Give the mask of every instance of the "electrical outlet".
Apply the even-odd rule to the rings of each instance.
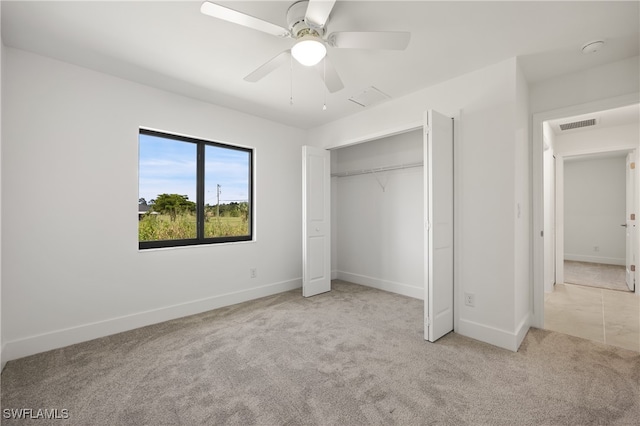
[[[599,252],[599,246],[594,246],[593,249],[594,252]]]
[[[464,301],[465,305],[472,307],[476,306],[475,305],[475,294],[465,292],[464,295]]]
[[[250,277],[252,278],[256,278],[257,276],[257,268],[250,268]]]

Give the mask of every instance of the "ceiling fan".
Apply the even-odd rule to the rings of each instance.
[[[403,50],[407,47],[411,34],[407,32],[335,32],[326,34],[326,26],[336,0],[302,0],[294,3],[289,7],[286,15],[287,29],[277,25],[205,0],[201,7],[201,12],[207,15],[283,38],[292,38],[296,43],[290,48],[280,53],[248,75],[243,79],[250,82],[257,82],[280,66],[293,58],[303,65],[316,68],[324,78],[325,85],[331,93],[341,90],[344,86],[337,72],[327,56],[327,46],[334,48],[374,49]]]

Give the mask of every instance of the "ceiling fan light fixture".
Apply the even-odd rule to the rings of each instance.
[[[327,50],[325,45],[316,36],[302,36],[292,48],[291,51],[292,56],[301,64],[307,66],[312,66],[317,64],[325,57]]]

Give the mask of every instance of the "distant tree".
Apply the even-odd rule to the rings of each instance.
[[[228,204],[228,208],[227,213],[228,211],[228,216],[233,217],[238,217],[240,216],[240,212],[238,203],[236,202],[232,202]]]
[[[172,221],[175,221],[177,215],[187,212],[195,212],[196,208],[195,202],[189,201],[187,195],[171,194],[164,193],[157,196],[153,205],[153,210],[159,213],[170,215]]]
[[[147,205],[147,200],[146,202],[145,198],[139,198],[139,205]]]
[[[249,213],[248,208],[248,204],[247,202],[243,202],[239,204],[239,209],[241,213],[241,216],[244,222],[248,221],[248,215]]]

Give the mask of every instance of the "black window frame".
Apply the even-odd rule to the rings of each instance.
[[[149,241],[138,241],[139,250],[165,248],[238,242],[253,241],[254,227],[254,196],[253,192],[254,154],[254,149],[191,137],[152,130],[140,127],[137,140],[142,135],[146,135],[196,144],[197,155],[196,166],[196,237],[189,239],[161,240]],[[248,216],[247,221],[249,234],[240,236],[204,237],[205,211],[205,146],[213,146],[245,152],[249,154],[249,167]]]

